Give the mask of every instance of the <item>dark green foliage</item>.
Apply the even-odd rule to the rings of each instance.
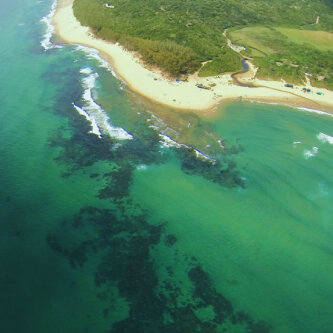
[[[200,62],[210,61],[200,70],[200,76],[208,76],[241,70],[238,55],[226,46],[226,40],[223,34],[225,28],[253,25],[280,26],[309,29],[333,31],[333,6],[329,1],[319,0],[281,0],[277,1],[259,0],[183,0],[152,0],[148,1],[138,0],[118,0],[111,4],[116,7],[112,9],[105,6],[106,0],[75,0],[73,8],[76,16],[83,25],[90,26],[99,37],[118,42],[127,48],[139,52],[146,63],[152,65],[156,65],[174,76],[196,72],[200,67]],[[273,59],[254,61],[263,67],[259,74],[263,77],[271,76],[276,78],[282,76],[287,79],[292,78],[295,83],[300,81],[300,71],[289,68],[277,68],[273,65]],[[330,86],[332,82],[331,75],[327,75],[326,81],[320,84]],[[320,16],[320,24],[314,25],[317,16]]]
[[[311,81],[314,86],[321,86],[329,89],[333,89],[333,53],[330,51],[321,51],[312,47],[309,45],[300,45],[289,42],[285,39],[282,39],[277,42],[275,40],[275,47],[277,46],[277,52],[263,57],[255,57],[254,62],[259,66],[258,75],[262,78],[279,79],[281,77],[290,82],[297,84],[302,84],[305,79],[304,73],[308,72],[312,74]],[[320,76],[325,79],[320,80]]]
[[[182,46],[172,41],[157,41],[139,38],[131,38],[127,40],[128,48],[139,52],[142,57],[148,64],[157,65],[173,75],[184,74],[193,72],[200,67],[200,62],[198,56],[190,48]]]
[[[202,67],[198,75],[203,77],[221,74],[227,72],[237,72],[242,70],[241,58],[236,52],[229,48],[230,47],[225,46],[221,51],[220,55],[209,62]]]

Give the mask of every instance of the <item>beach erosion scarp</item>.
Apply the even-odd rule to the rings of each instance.
[[[153,101],[173,108],[199,111],[211,109],[222,102],[233,99],[256,100],[266,102],[275,102],[297,107],[301,106],[326,111],[333,113],[333,92],[321,89],[324,93],[318,96],[314,90],[311,94],[302,92],[302,87],[287,88],[283,82],[258,80],[250,75],[244,76],[243,81],[245,85],[241,86],[235,84],[229,74],[206,78],[200,78],[196,75],[190,76],[187,81],[171,80],[165,77],[161,71],[146,68],[135,54],[126,50],[118,44],[95,38],[88,28],[81,25],[75,17],[72,8],[74,0],[59,0],[53,21],[57,35],[66,43],[83,45],[97,49],[110,63],[115,72],[121,77],[130,89]],[[210,89],[199,88],[200,84],[205,87],[210,87]],[[248,88],[245,83],[250,83]]]

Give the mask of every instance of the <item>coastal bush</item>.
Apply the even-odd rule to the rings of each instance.
[[[201,77],[216,75],[221,74],[228,72],[237,72],[242,70],[241,59],[240,55],[235,52],[226,46],[221,50],[220,55],[212,60],[212,61],[205,64],[201,69],[198,74]]]
[[[139,52],[145,62],[151,65],[157,65],[169,73],[173,75],[185,74],[192,73],[200,67],[200,62],[198,57],[190,48],[179,45],[172,41],[160,41],[148,40],[140,38],[127,38],[127,47],[132,50]]]
[[[155,65],[175,76],[182,74],[192,73],[200,68],[200,62],[209,62],[200,70],[200,76],[215,75],[225,72],[237,71],[240,67],[237,57],[231,50],[226,56],[223,51],[227,44],[222,32],[227,28],[231,30],[249,29],[245,41],[249,44],[244,56],[253,56],[255,65],[260,65],[258,76],[290,79],[296,82],[304,79],[304,73],[312,70],[313,80],[327,87],[331,86],[332,74],[332,60],[328,61],[331,54],[322,48],[317,49],[318,53],[314,53],[314,46],[298,44],[274,28],[321,30],[333,32],[333,7],[331,1],[321,0],[247,0],[149,0],[114,0],[114,8],[107,8],[105,0],[75,0],[73,7],[75,15],[82,24],[90,27],[98,37],[118,42],[128,48],[137,51],[147,64]],[[283,58],[283,66],[277,66],[275,62]],[[238,37],[230,36],[235,44]],[[315,23],[319,15],[319,24]],[[325,63],[325,68],[318,66]],[[294,68],[291,64],[299,66]]]

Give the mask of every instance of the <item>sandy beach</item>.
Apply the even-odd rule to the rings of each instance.
[[[256,69],[250,64],[250,72],[243,74],[239,74],[237,78],[243,84],[255,85],[256,87],[237,86],[230,75],[221,75],[217,77],[201,78],[194,74],[189,77],[187,82],[170,80],[165,77],[162,72],[145,68],[139,58],[133,53],[127,51],[119,45],[102,40],[94,38],[88,27],[81,26],[74,16],[72,8],[73,0],[59,0],[53,22],[57,34],[65,43],[84,45],[97,49],[103,57],[107,58],[115,72],[121,77],[130,89],[151,100],[171,107],[180,109],[203,110],[210,109],[223,102],[232,99],[253,100],[267,102],[274,102],[288,105],[315,109],[333,113],[333,91],[311,87],[311,93],[302,92],[303,86],[294,86],[294,88],[285,88],[284,82],[260,80],[255,78]],[[211,86],[210,90],[198,88],[198,84]],[[323,95],[318,95],[319,90]]]

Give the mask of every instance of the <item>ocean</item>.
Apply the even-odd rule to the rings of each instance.
[[[103,58],[94,50],[80,46],[56,44],[52,39],[52,1],[18,0],[14,2],[0,2],[0,81],[0,268],[0,332],[9,333],[191,333],[196,332],[215,333],[333,333],[333,204],[333,116],[279,105],[235,101],[219,107],[210,115],[173,110],[152,103],[130,91]]]

